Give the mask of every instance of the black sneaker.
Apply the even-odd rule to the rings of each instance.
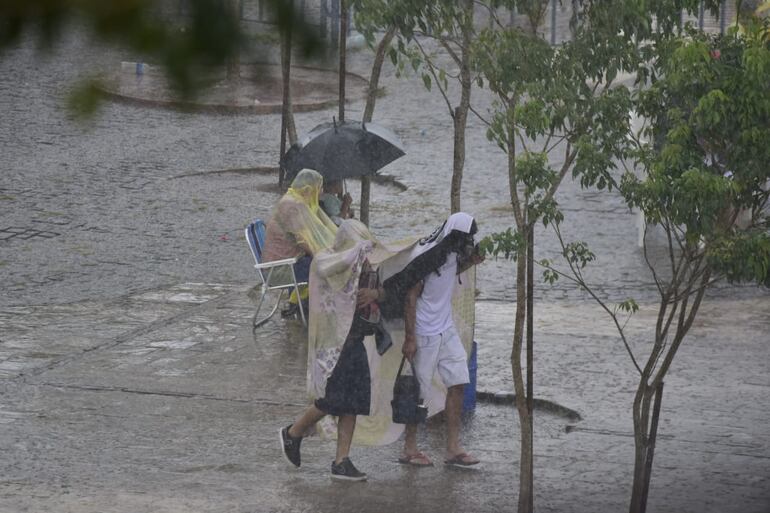
[[[331,478],[335,480],[354,481],[365,481],[367,478],[367,474],[359,471],[353,464],[350,459],[346,457],[338,464],[333,461],[331,465]]]
[[[295,467],[300,467],[301,463],[300,448],[302,437],[291,437],[288,432],[291,425],[290,426],[280,429],[280,436],[283,454],[285,459]]]

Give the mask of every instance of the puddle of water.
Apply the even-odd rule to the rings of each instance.
[[[196,341],[175,341],[159,341],[153,342],[148,345],[151,347],[157,348],[178,349],[186,349],[195,345],[199,343]]]

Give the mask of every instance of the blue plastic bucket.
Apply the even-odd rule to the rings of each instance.
[[[470,380],[469,384],[466,385],[464,391],[464,396],[462,410],[463,412],[467,412],[475,410],[476,404],[477,380],[477,342],[473,341],[472,346],[471,353],[469,358],[468,365]]]

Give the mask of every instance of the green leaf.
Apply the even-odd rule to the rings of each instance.
[[[103,89],[103,84],[95,79],[84,81],[74,87],[70,93],[67,102],[69,109],[77,118],[84,119],[90,118],[96,113],[99,107]]]
[[[624,311],[628,313],[635,313],[639,310],[639,306],[634,300],[630,298],[618,304],[618,309]]]
[[[432,85],[432,81],[430,75],[426,73],[422,74],[422,79],[425,87],[429,90],[431,90]]]

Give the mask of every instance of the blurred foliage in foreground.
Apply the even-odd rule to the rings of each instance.
[[[224,67],[228,61],[239,58],[242,51],[254,52],[252,46],[258,43],[259,39],[245,33],[239,20],[239,0],[186,0],[186,15],[175,18],[161,15],[160,2],[151,0],[0,0],[0,60],[8,48],[17,44],[26,32],[33,32],[43,50],[53,50],[66,31],[72,29],[74,22],[85,27],[91,39],[130,50],[143,60],[155,63],[164,69],[170,85],[182,98],[190,99],[203,86],[196,78],[203,72]],[[322,47],[316,33],[301,18],[291,2],[280,0],[264,0],[270,18],[275,24],[273,28],[276,32],[292,30],[294,43],[305,56],[311,55]],[[96,102],[81,99],[74,104],[87,111],[95,108]],[[91,83],[76,88],[76,95],[95,89]]]

